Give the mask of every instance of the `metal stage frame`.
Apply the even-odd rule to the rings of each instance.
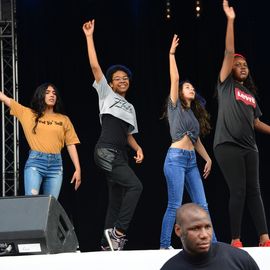
[[[18,100],[18,70],[17,66],[18,62],[17,57],[17,46],[16,23],[16,0],[0,0],[0,71],[1,75],[0,80],[0,86],[2,91],[11,98]],[[1,193],[3,197],[8,196],[16,196],[18,191],[19,181],[19,129],[18,120],[9,114],[9,108],[2,103],[1,106],[1,162]]]

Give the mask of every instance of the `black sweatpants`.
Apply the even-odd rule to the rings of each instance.
[[[268,233],[267,229],[265,213],[260,191],[259,176],[259,156],[258,152],[240,147],[234,144],[226,143],[215,147],[214,151],[215,157],[223,174],[229,188],[230,193],[229,206],[230,222],[232,239],[240,238],[241,232],[241,224],[245,202],[247,205],[259,236],[263,234]]]
[[[94,155],[96,164],[104,171],[107,179],[109,199],[105,223],[105,229],[115,227],[120,231],[124,233],[126,232],[132,219],[135,210],[140,196],[143,188],[141,182],[135,174],[133,170],[129,167],[128,162],[127,153],[124,151],[107,148],[96,148],[95,151],[95,155]]]

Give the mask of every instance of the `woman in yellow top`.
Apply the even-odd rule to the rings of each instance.
[[[11,114],[18,118],[24,131],[25,136],[30,148],[30,152],[24,170],[24,181],[25,195],[36,195],[40,194],[40,189],[42,188],[41,194],[54,196],[57,200],[62,185],[63,173],[61,151],[66,143],[67,149],[75,168],[71,183],[75,183],[75,190],[78,189],[81,183],[81,172],[79,159],[76,147],[76,144],[80,143],[73,126],[69,118],[61,113],[61,100],[57,89],[52,83],[45,83],[37,87],[32,99],[30,108],[23,106],[14,100],[6,96],[4,93],[0,92],[0,100],[6,104],[10,109]]]

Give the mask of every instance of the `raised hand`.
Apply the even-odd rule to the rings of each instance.
[[[234,19],[235,17],[235,13],[233,7],[230,7],[229,4],[227,0],[223,0],[223,9],[228,19]]]
[[[171,46],[170,50],[170,54],[175,54],[176,49],[179,44],[179,39],[177,35],[175,33],[174,35]]]
[[[95,21],[94,19],[89,21],[85,23],[84,23],[82,28],[86,36],[90,36],[93,35],[94,29]]]

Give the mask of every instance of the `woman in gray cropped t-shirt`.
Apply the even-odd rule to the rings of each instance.
[[[182,204],[183,191],[185,186],[190,196],[191,200],[201,206],[208,212],[208,207],[200,174],[197,166],[195,149],[202,158],[206,161],[202,177],[207,178],[211,170],[212,161],[202,143],[199,136],[207,134],[210,129],[209,116],[203,105],[200,102],[193,86],[189,81],[184,81],[179,84],[179,75],[175,58],[175,52],[179,42],[177,35],[174,35],[171,46],[169,56],[171,85],[167,108],[165,113],[169,123],[172,143],[168,150],[164,164],[164,173],[166,178],[168,195],[168,203],[166,211],[163,218],[160,240],[160,249],[171,249],[171,236],[175,220],[177,208]],[[214,233],[213,235],[213,242],[217,241]]]

